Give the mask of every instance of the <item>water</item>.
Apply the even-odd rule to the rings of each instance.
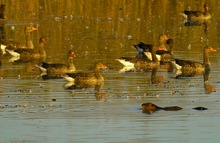
[[[44,80],[39,77],[40,71],[35,67],[35,63],[9,63],[10,56],[3,56],[0,72],[0,124],[0,142],[22,143],[27,142],[117,142],[158,142],[162,143],[191,142],[218,142],[219,138],[219,103],[218,92],[220,79],[219,74],[219,27],[219,9],[215,6],[220,4],[215,0],[210,0],[210,11],[213,16],[212,21],[209,25],[208,33],[204,34],[204,26],[185,27],[181,22],[182,18],[178,13],[189,7],[193,9],[202,9],[203,1],[176,1],[126,1],[122,0],[116,1],[111,0],[99,1],[47,1],[41,2],[26,0],[14,3],[10,0],[1,2],[6,4],[8,21],[5,26],[6,35],[7,39],[13,39],[24,42],[24,26],[30,23],[39,28],[32,35],[34,44],[37,48],[38,39],[42,36],[46,37],[48,41],[46,47],[47,57],[46,61],[64,63],[66,62],[66,54],[69,49],[73,49],[77,55],[74,61],[77,71],[91,71],[95,62],[100,61],[107,65],[109,69],[101,72],[105,78],[104,85],[99,89],[102,96],[98,96],[93,88],[72,90],[66,90],[63,86],[67,82],[63,79]],[[157,71],[156,76],[163,77],[163,82],[156,84],[151,83],[151,71],[140,73],[136,72],[126,73],[118,73],[123,66],[114,59],[124,56],[133,56],[137,54],[132,45],[141,41],[149,43],[156,43],[158,36],[163,33],[174,39],[175,44],[174,55],[179,58],[202,61],[202,48],[207,44],[216,48],[218,52],[210,54],[210,60],[212,65],[209,77],[209,84],[216,87],[216,91],[206,95],[203,76],[179,79],[172,78],[172,73]],[[152,114],[146,114],[141,111],[141,103],[150,102],[162,107],[169,106],[180,106],[184,110],[176,111],[159,111]],[[191,109],[200,106],[205,107],[209,110],[199,111]]]

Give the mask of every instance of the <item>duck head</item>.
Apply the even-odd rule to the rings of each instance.
[[[169,38],[168,37],[168,36],[162,34],[162,35],[159,36],[159,41],[158,39],[159,43],[159,50],[165,50],[164,45]]]
[[[30,32],[38,30],[38,29],[32,26],[26,26],[25,28],[25,32]]]
[[[150,114],[158,110],[162,109],[163,108],[159,107],[156,105],[152,103],[143,103],[142,106],[142,112],[145,113]]]
[[[68,53],[69,57],[76,57],[75,53],[71,50],[70,49]]]
[[[106,68],[108,67],[103,64],[99,62],[97,63],[96,63],[94,68],[98,70],[103,69],[108,69]]]
[[[204,51],[205,53],[209,53],[212,52],[210,53],[215,52],[218,51],[214,48],[210,46],[206,46],[205,48],[204,46]]]
[[[42,36],[39,40],[39,43],[46,44],[47,42],[45,38],[43,37]]]
[[[205,3],[204,6],[204,10],[207,11],[209,10],[209,6],[208,3]]]

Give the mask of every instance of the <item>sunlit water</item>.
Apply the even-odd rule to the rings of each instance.
[[[104,84],[100,89],[100,93],[106,96],[102,98],[97,97],[94,88],[71,90],[66,90],[63,86],[67,82],[63,79],[44,80],[39,77],[40,71],[35,67],[35,63],[9,63],[10,56],[3,56],[0,72],[1,77],[0,82],[0,142],[22,143],[29,142],[99,142],[153,142],[157,143],[196,142],[204,143],[211,142],[219,142],[219,133],[220,107],[218,93],[220,79],[219,74],[219,45],[218,40],[220,36],[217,30],[219,20],[214,18],[210,25],[208,34],[204,34],[204,27],[184,27],[181,23],[181,18],[178,13],[189,6],[196,8],[195,3],[191,2],[186,3],[182,2],[173,3],[169,2],[153,2],[139,3],[146,8],[147,14],[141,9],[133,13],[129,10],[139,6],[137,2],[127,3],[106,1],[113,7],[108,13],[102,7],[106,3],[98,2],[97,14],[95,9],[88,4],[82,5],[75,1],[75,12],[70,5],[65,9],[60,5],[54,5],[54,3],[32,3],[29,11],[21,6],[21,11],[16,18],[13,11],[8,11],[10,20],[5,26],[8,38],[23,40],[23,28],[29,21],[39,26],[39,31],[33,34],[33,40],[36,46],[39,37],[44,36],[48,39],[47,50],[47,61],[65,63],[68,49],[74,49],[76,54],[75,65],[78,71],[91,71],[95,61],[101,61],[109,67],[102,73],[105,78]],[[216,86],[216,91],[206,95],[203,75],[194,77],[179,79],[172,78],[172,72],[159,71],[155,74],[164,78],[163,82],[156,84],[151,83],[151,71],[139,73],[138,72],[118,73],[123,66],[114,59],[124,56],[134,56],[138,53],[131,46],[140,41],[154,43],[160,33],[166,33],[175,40],[174,55],[179,58],[203,61],[201,52],[204,45],[210,44],[216,48],[218,52],[210,54],[210,60],[212,64],[209,80],[210,85]],[[179,111],[159,111],[149,115],[141,112],[141,103],[150,102],[162,107],[175,105],[184,108]],[[215,7],[219,2],[212,0],[210,11],[217,17],[219,10]],[[199,111],[191,109],[200,106],[205,107],[209,110]],[[168,12],[164,15],[160,14],[163,10]],[[39,11],[34,9],[40,5]],[[156,11],[157,6],[162,8]],[[15,30],[10,28],[15,25]],[[81,9],[76,6],[80,5]]]

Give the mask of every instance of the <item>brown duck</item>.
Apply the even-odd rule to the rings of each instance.
[[[106,69],[107,67],[101,63],[99,62],[94,65],[94,72],[86,73],[83,72],[79,73],[67,73],[68,76],[63,76],[68,82],[65,87],[67,88],[71,86],[76,86],[81,88],[94,87],[98,84],[103,84],[104,80],[104,77],[101,75],[100,70],[102,69]]]
[[[186,10],[182,13],[179,13],[185,18],[189,21],[204,21],[202,22],[207,21],[209,21],[211,18],[211,16],[209,12],[209,7],[208,3],[205,3],[204,6],[204,12],[200,11],[192,11]]]
[[[205,46],[203,52],[203,63],[197,62],[196,61],[184,60],[174,59],[176,60],[172,61],[173,68],[176,70],[175,77],[189,77],[198,75],[202,75],[205,71],[206,69],[210,69],[209,53],[212,52],[216,52],[216,49],[213,48],[209,46]]]
[[[43,61],[46,57],[46,51],[44,50],[44,46],[46,43],[46,39],[43,37],[41,37],[39,41],[39,48],[38,50],[34,49],[24,49],[10,50],[6,49],[6,50],[13,58],[12,57],[11,62],[14,61],[18,60],[21,59],[19,60],[29,61],[37,59],[42,59]]]
[[[160,50],[160,48],[157,52],[156,50],[156,56],[160,62],[170,62],[173,58],[173,52],[174,44],[173,39],[168,39],[166,42],[166,43],[169,47],[169,49],[167,50]],[[150,60],[152,60],[152,58],[149,54],[149,52],[145,52],[145,53]],[[150,50],[151,52],[151,49]]]
[[[132,45],[135,47],[139,54],[136,56],[139,58],[143,58],[147,56],[148,58],[148,59],[152,60],[151,52],[150,52],[152,48],[154,45],[152,44],[146,44],[142,42],[139,43],[135,45]],[[165,47],[166,42],[169,38],[165,35],[160,35],[158,40],[158,44],[155,46],[158,46],[158,50],[167,50],[166,45]]]
[[[157,46],[153,46],[152,50],[151,51],[152,57],[152,61],[147,58],[125,58],[115,59],[118,61],[122,64],[124,65],[124,66],[123,70],[124,69],[128,68],[130,70],[135,69],[133,70],[140,71],[146,71],[151,70],[151,69],[156,67],[159,66],[160,63],[156,56],[156,52],[158,49],[158,47]]]
[[[152,103],[143,103],[142,106],[142,112],[145,113],[150,114],[156,111],[160,110],[171,111],[175,111],[182,110],[182,108],[178,106],[174,106],[164,107],[160,107]]]
[[[5,51],[5,49],[11,50],[24,49],[34,49],[34,47],[33,43],[31,39],[31,33],[32,31],[36,31],[37,29],[37,28],[30,26],[26,26],[25,29],[25,36],[26,42],[24,45],[23,43],[11,40],[2,39],[1,41],[2,45],[1,43],[1,48],[3,52],[3,54],[7,53]]]
[[[65,75],[67,73],[75,73],[76,69],[73,62],[73,58],[75,57],[75,53],[71,50],[69,50],[68,53],[68,64],[66,65],[67,64],[56,63],[52,63],[42,62],[41,66],[35,65],[38,67],[39,67],[42,73],[41,75],[45,75],[55,77],[60,77],[61,75]]]
[[[161,110],[170,111],[178,111],[183,109],[182,107],[176,106],[161,107],[158,106],[152,103],[144,103],[140,106],[142,106],[142,113],[145,113],[150,114],[157,111]],[[204,107],[195,107],[191,109],[198,110],[208,110],[208,108]]]

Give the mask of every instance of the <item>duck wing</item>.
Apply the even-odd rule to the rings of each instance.
[[[185,10],[184,13],[185,14],[187,15],[199,17],[200,16],[205,14],[201,11],[189,11]]]

